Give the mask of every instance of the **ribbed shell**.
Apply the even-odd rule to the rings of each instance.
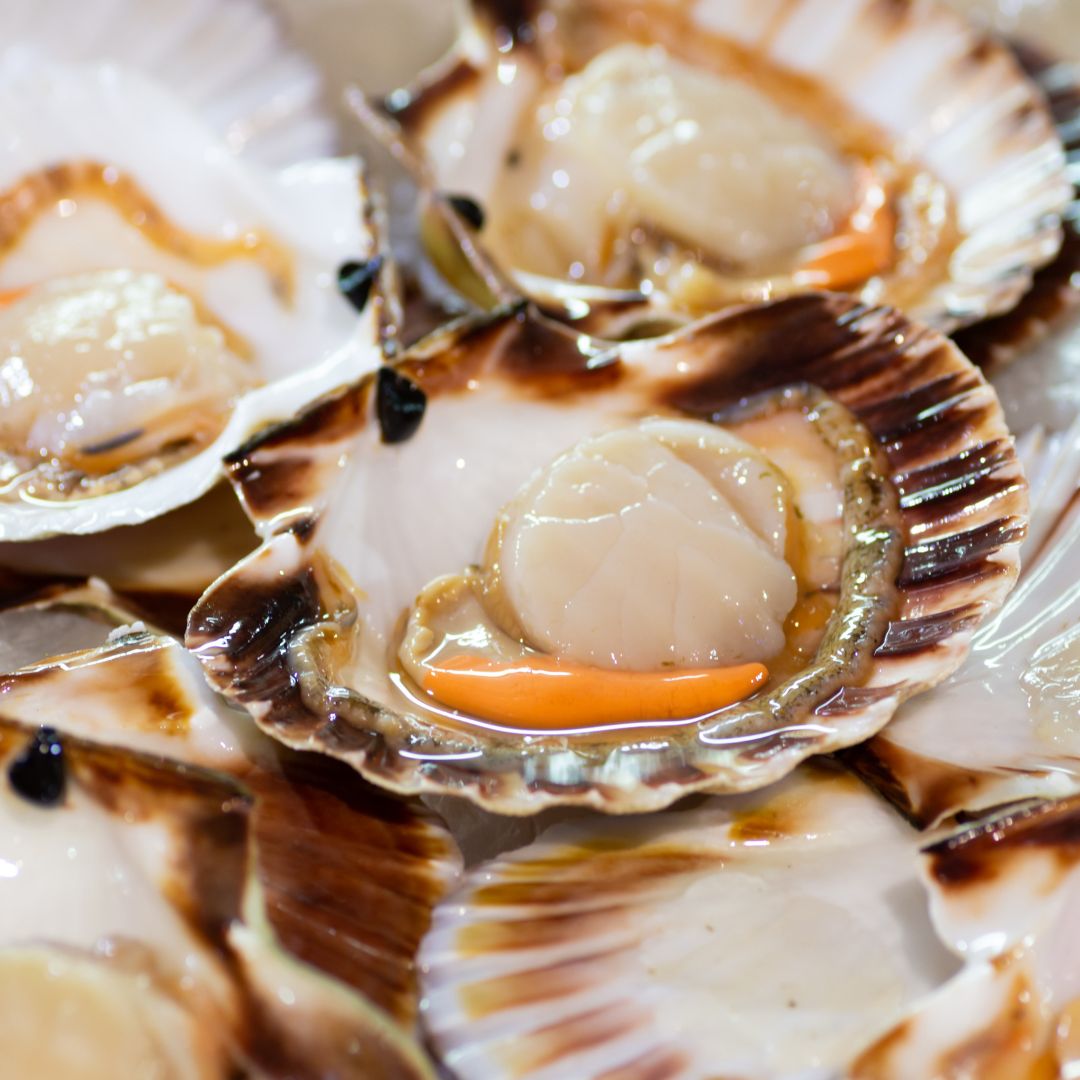
[[[187,0],[178,4],[163,0],[89,0],[74,6],[64,0],[7,0],[4,6],[4,40],[0,50],[0,71],[36,63],[42,57],[66,63],[110,63],[143,71],[179,95],[235,152],[267,166],[280,167],[335,152],[337,140],[335,128],[324,106],[321,76],[313,64],[287,42],[282,26],[262,0]]]
[[[716,35],[785,70],[822,85],[854,111],[897,140],[906,154],[930,167],[954,195],[962,240],[950,261],[947,278],[907,307],[913,316],[946,332],[1010,310],[1031,286],[1034,271],[1054,258],[1062,242],[1060,216],[1071,199],[1062,149],[1043,96],[1007,49],[934,0],[882,3],[877,0],[706,0],[690,10],[642,1],[615,9],[603,0],[590,0],[591,8],[622,20],[636,12],[643,20],[686,19],[693,33]],[[492,183],[491,162],[500,160],[521,103],[494,74],[497,64],[507,62],[507,42],[527,58],[535,21],[558,16],[559,4],[550,0],[475,0],[456,49],[408,89],[389,96],[381,106],[399,135],[425,185],[486,200]],[[532,275],[516,278],[517,286],[541,304],[565,311],[591,333],[615,336],[654,315],[670,316],[663,299],[627,298]],[[498,277],[482,251],[482,236],[465,238],[464,252],[477,274],[499,292]],[[475,283],[462,291],[475,296]],[[454,274],[469,276],[460,264]]]
[[[11,643],[12,661],[5,656],[0,692],[4,715],[29,727],[44,715],[63,736],[88,746],[106,744],[122,769],[128,757],[136,764],[145,756],[174,763],[169,768],[210,769],[243,811],[242,833],[246,833],[261,919],[294,965],[298,961],[352,989],[364,1000],[362,1010],[377,1042],[387,1037],[387,1076],[406,1064],[395,1058],[416,1021],[417,996],[414,957],[434,905],[458,875],[459,856],[446,830],[423,807],[389,797],[363,783],[345,766],[321,756],[289,753],[250,729],[250,720],[207,689],[196,662],[175,639],[127,626],[133,616],[103,587],[72,587],[45,598],[9,608],[0,615],[0,630]],[[49,646],[66,650],[62,656],[40,657]]]
[[[264,730],[292,747],[317,748],[347,761],[375,782],[401,791],[455,793],[502,812],[531,813],[553,804],[579,804],[617,812],[657,809],[694,790],[737,791],[758,788],[781,777],[807,756],[859,743],[884,725],[902,700],[942,680],[962,662],[977,623],[1002,601],[1014,582],[1028,498],[997,399],[978,373],[948,341],[891,310],[866,308],[847,298],[818,294],[738,310],[703,321],[670,338],[621,346],[598,360],[574,335],[521,311],[452,330],[406,357],[401,366],[428,391],[428,412],[417,436],[398,447],[380,446],[371,414],[369,379],[251,444],[231,459],[232,480],[266,540],[263,546],[210,589],[193,611],[187,635],[214,686],[247,708]],[[455,565],[463,531],[482,537],[490,522],[469,519],[482,513],[460,505],[470,490],[499,506],[551,451],[548,445],[571,410],[619,410],[642,416],[660,405],[706,418],[739,396],[793,383],[812,383],[853,412],[882,448],[897,493],[905,542],[899,581],[899,608],[878,641],[868,678],[825,694],[781,729],[724,716],[630,741],[600,734],[519,736],[441,727],[407,717],[349,692],[332,658],[295,670],[297,647],[312,638],[307,629],[333,616],[349,621],[352,602],[325,563],[338,560],[361,589],[379,584],[348,559],[356,532],[350,505],[390,523],[379,559],[392,571],[395,554],[431,536],[455,547],[445,573]],[[464,487],[452,465],[459,452],[463,461],[491,462]],[[409,475],[424,476],[423,502],[410,504]],[[364,483],[375,490],[350,489],[350,470],[375,469]],[[455,442],[440,447],[440,432],[449,425]],[[479,409],[475,420],[457,409]],[[453,392],[468,383],[467,399]]]

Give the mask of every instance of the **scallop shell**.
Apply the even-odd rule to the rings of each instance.
[[[974,368],[943,338],[888,309],[870,309],[847,298],[820,294],[726,312],[664,339],[626,344],[598,357],[578,336],[520,310],[456,327],[416,348],[399,365],[429,393],[427,414],[411,441],[382,446],[371,413],[374,379],[368,379],[246,447],[230,460],[231,477],[265,544],[212,587],[192,612],[187,639],[214,686],[248,709],[262,728],[289,746],[323,751],[347,761],[376,783],[401,791],[457,793],[499,812],[531,813],[553,804],[582,804],[617,812],[656,809],[693,790],[743,791],[773,782],[807,756],[860,742],[885,724],[901,700],[941,680],[961,663],[977,623],[1002,601],[1014,582],[1026,510],[1026,489],[995,397]],[[471,563],[496,511],[538,465],[601,425],[601,418],[649,415],[662,405],[709,418],[741,396],[795,383],[816,385],[852,411],[885,451],[891,483],[900,493],[904,550],[898,613],[866,639],[875,656],[866,681],[834,688],[783,721],[738,711],[622,740],[602,734],[520,736],[468,727],[444,728],[385,706],[385,688],[349,683],[342,650],[323,647],[349,638],[359,602],[347,582],[364,591],[366,610],[399,612],[432,577]]]
[[[985,1077],[1042,1076],[1064,1080],[1075,1073],[1080,1057],[1075,1025],[1080,1014],[1080,980],[1078,976],[1080,881],[1077,838],[1080,834],[1080,804],[1076,798],[997,818],[927,848],[925,871],[935,928],[951,950],[966,960],[965,968],[861,1056],[849,1073],[856,1080],[905,1080],[909,1077],[957,1074]]]
[[[233,151],[260,164],[276,168],[334,153],[338,141],[334,125],[323,107],[323,85],[317,69],[286,41],[279,22],[261,0],[188,0],[180,5],[159,0],[92,0],[75,8],[61,0],[10,0],[5,5],[5,40],[0,52],[0,74],[35,66],[43,62],[114,64],[146,73],[181,97]]]
[[[934,843],[918,855],[918,837],[848,775],[803,767],[773,789],[646,818],[579,822],[548,829],[535,843],[473,868],[459,891],[440,905],[421,952],[424,1023],[444,1062],[460,1080],[512,1078],[748,1078],[841,1076],[859,1080],[909,1080],[914,1077],[1069,1077],[1080,1054],[1075,1038],[1080,982],[1077,974],[1080,804],[1076,799],[1002,817]]]
[[[6,151],[0,181],[9,244],[25,214],[19,184],[46,171],[45,200],[54,184],[60,199],[68,173],[76,177],[83,162],[98,163],[131,177],[168,220],[198,235],[227,238],[258,226],[282,243],[292,258],[296,281],[291,306],[274,298],[271,287],[250,268],[231,263],[202,270],[175,259],[165,271],[157,264],[121,268],[162,272],[191,289],[210,311],[251,344],[262,384],[239,397],[223,429],[211,443],[190,456],[109,484],[109,490],[56,499],[6,492],[0,538],[7,541],[35,539],[59,533],[80,535],[146,520],[196,499],[221,478],[220,460],[261,427],[292,415],[296,409],[378,365],[384,306],[378,290],[360,317],[337,288],[337,272],[343,261],[372,259],[378,252],[359,164],[355,159],[324,160],[270,174],[233,157],[176,99],[136,74],[111,69],[43,67],[0,83]],[[54,276],[100,269],[100,252],[53,245],[32,262],[18,247],[0,263],[0,288],[16,288]],[[77,214],[59,223],[80,235]]]
[[[948,10],[929,2],[898,5],[859,0],[840,6],[824,0],[708,1],[678,12],[699,35],[716,35],[783,69],[828,87],[841,101],[901,143],[905,155],[928,165],[955,197],[962,240],[951,258],[947,278],[907,307],[915,318],[946,331],[1010,310],[1030,287],[1034,271],[1052,259],[1062,243],[1060,216],[1071,198],[1062,150],[1042,96],[1003,47]],[[534,64],[528,46],[541,23],[545,34],[558,33],[558,3],[498,3],[476,0],[453,52],[409,88],[390,95],[381,105],[382,117],[353,98],[365,118],[395,144],[427,187],[469,196],[483,205],[495,179],[490,163],[498,160],[524,102],[515,66]],[[659,292],[635,297],[575,287],[574,283],[511,273],[512,287],[486,257],[469,229],[443,215],[429,227],[433,255],[471,299],[504,299],[514,286],[541,304],[579,320],[588,332],[610,336],[642,332],[643,324],[671,320],[672,311]],[[619,20],[674,19],[665,6],[643,3],[619,6]],[[454,240],[463,240],[463,258],[453,253]],[[608,11],[600,0],[588,10]]]
[[[1034,345],[1044,342],[1050,350],[1060,345],[1054,340],[1080,303],[1080,290],[1076,283],[1080,270],[1080,183],[1073,181],[1073,199],[1064,216],[1064,243],[1055,259],[1035,275],[1031,289],[1013,311],[964,330],[957,335],[957,343],[969,358],[984,370],[994,371],[1022,355]],[[1029,46],[1013,44],[1013,48],[1025,69],[1045,93],[1075,178],[1075,164],[1080,154],[1080,63],[1051,59],[1049,55]]]
[[[421,953],[424,1024],[445,1065],[459,1078],[660,1078],[834,1076],[953,973],[957,965],[933,933],[918,879],[918,836],[851,777],[836,771],[801,769],[773,789],[646,818],[580,822],[548,829],[537,842],[474,868],[456,893],[439,906]]]
[[[419,1050],[394,1025],[356,993],[287,957],[266,926],[259,885],[249,872],[253,844],[250,801],[241,785],[221,774],[67,736],[62,740],[67,789],[59,805],[30,805],[7,783],[0,795],[0,813],[4,814],[5,918],[0,960],[7,1024],[21,1017],[4,1038],[8,1065],[13,1051],[33,1054],[38,1069],[73,1058],[85,1068],[85,1052],[107,1072],[111,1061],[122,1074],[137,1067],[139,1047],[116,1033],[118,1009],[124,1037],[139,1032],[144,1053],[167,1056],[207,1075],[224,1075],[250,1067],[262,1075],[425,1078],[432,1075]],[[0,759],[8,773],[25,751],[37,728],[1,720]],[[20,1046],[25,1031],[48,1030],[65,1006],[68,1011],[67,1038]],[[87,1007],[87,981],[93,987],[94,1021],[79,1015]],[[12,979],[18,980],[18,1004],[12,998]]]
[[[0,615],[0,631],[6,644],[0,659],[0,712],[29,728],[43,716],[65,737],[214,772],[224,784],[227,776],[244,806],[261,906],[258,916],[288,955],[361,994],[371,1021],[394,1032],[393,1023],[410,1031],[416,1020],[415,954],[434,905],[457,877],[459,858],[448,832],[421,808],[389,797],[358,781],[353,771],[324,757],[288,753],[252,729],[248,716],[230,707],[208,688],[198,665],[179,642],[135,623],[122,601],[99,584],[91,583],[9,608]]]
[[[1026,458],[1032,485],[1032,532],[1022,552],[1023,569],[1018,586],[998,613],[976,633],[970,658],[932,697],[907,704],[886,730],[865,744],[845,752],[845,760],[913,820],[923,826],[1023,799],[1062,797],[1080,792],[1080,740],[1078,662],[1080,658],[1080,595],[1074,570],[1080,554],[1080,419],[1069,432],[1046,438],[1036,433]]]

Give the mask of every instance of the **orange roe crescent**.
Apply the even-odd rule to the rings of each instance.
[[[768,669],[758,662],[718,668],[674,669],[670,671],[647,672],[600,669],[536,656],[516,663],[503,663],[461,654],[428,669],[422,688],[444,705],[477,718],[528,729],[547,730],[671,720],[689,720],[739,702],[758,690],[768,679]]]

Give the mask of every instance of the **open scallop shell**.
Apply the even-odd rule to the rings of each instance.
[[[93,582],[8,608],[0,616],[0,630],[7,645],[0,660],[0,713],[29,727],[44,716],[61,735],[229,774],[251,804],[246,816],[255,850],[254,866],[267,923],[288,953],[360,992],[371,1007],[409,1029],[417,1017],[414,957],[432,908],[457,875],[458,855],[447,832],[419,807],[386,796],[357,780],[353,771],[324,757],[287,752],[252,728],[249,718],[208,689],[198,664],[178,641],[142,627],[114,594]]]
[[[144,521],[196,499],[221,478],[220,460],[261,427],[292,415],[297,408],[378,365],[382,304],[378,291],[361,316],[339,292],[336,273],[344,261],[370,259],[377,253],[359,163],[354,159],[314,161],[273,174],[234,157],[172,96],[136,74],[107,68],[45,67],[0,82],[6,148],[0,178],[7,244],[20,239],[21,226],[31,230],[0,262],[0,288],[15,289],[59,276],[99,270],[103,259],[93,216],[83,224],[78,197],[49,225],[52,242],[39,236],[42,215],[64,202],[67,187],[80,194],[79,177],[88,169],[115,169],[153,204],[142,214],[119,219],[121,228],[136,231],[130,222],[160,215],[185,233],[227,241],[257,228],[280,244],[294,275],[291,301],[276,296],[272,279],[255,261],[234,258],[208,268],[161,251],[140,235],[123,234],[124,252],[105,258],[106,269],[154,271],[189,292],[217,319],[250,345],[258,385],[239,395],[218,434],[191,454],[137,462],[90,489],[58,498],[29,496],[17,483],[5,493],[0,540],[28,540],[58,533],[83,534]]]
[[[47,61],[67,63],[112,63],[148,74],[177,94],[221,137],[231,150],[265,166],[280,167],[335,152],[337,140],[334,125],[322,107],[323,88],[317,69],[303,56],[287,44],[278,21],[261,0],[190,0],[178,4],[157,0],[90,0],[75,7],[61,0],[12,0],[5,4],[5,37],[0,52],[0,76]]]
[[[896,5],[863,0],[840,6],[824,0],[800,0],[796,3],[713,0],[686,9],[643,3],[608,7],[602,0],[590,0],[587,11],[618,21],[628,38],[647,41],[657,21],[686,21],[680,32],[698,37],[716,36],[778,67],[828,88],[838,99],[899,143],[906,158],[924,163],[952,191],[961,238],[943,279],[929,284],[920,297],[903,301],[914,317],[948,331],[1010,309],[1029,288],[1034,270],[1051,260],[1061,245],[1060,216],[1071,198],[1061,148],[1043,98],[1007,50],[951,12],[931,2]],[[486,202],[522,110],[532,100],[531,82],[540,76],[531,43],[539,34],[557,41],[563,12],[558,3],[497,3],[475,0],[454,51],[409,89],[389,96],[381,108],[391,119],[388,135],[428,187]],[[542,305],[580,320],[587,331],[609,336],[640,332],[658,319],[670,322],[672,308],[659,290],[633,297],[505,269],[518,288]],[[505,283],[469,230],[444,215],[430,225],[432,255],[471,298],[506,297]],[[453,250],[465,231],[464,260]],[[384,125],[372,109],[364,115],[378,128]]]
[[[588,820],[549,829],[536,842],[472,869],[461,889],[439,906],[421,953],[424,1023],[443,1061],[461,1080],[563,1076],[583,1080],[611,1076],[639,1078],[834,1076],[949,976],[958,966],[932,931],[918,877],[918,835],[848,774],[803,768],[772,789],[647,818],[600,822]]]
[[[225,1076],[250,1069],[265,1076],[426,1078],[432,1074],[421,1052],[402,1031],[360,995],[285,954],[266,922],[262,889],[252,872],[256,848],[250,797],[238,782],[222,774],[67,735],[61,740],[66,786],[60,803],[35,806],[6,781],[0,794],[5,874],[5,916],[0,953],[6,1063],[50,1074],[92,1062],[103,1076],[181,1067],[203,1076]],[[37,725],[22,725],[0,720],[0,765],[9,773],[34,738]],[[58,1035],[57,1013],[67,1019]]]
[[[1046,439],[1037,434],[1027,456],[1032,488],[1032,532],[1022,552],[1023,568],[1019,584],[999,612],[975,635],[971,655],[958,672],[929,699],[908,703],[884,733],[844,754],[847,762],[895,803],[907,817],[924,826],[1023,799],[1060,797],[1080,792],[1080,598],[1075,569],[1080,553],[1080,420],[1068,432]]]
[[[266,542],[206,593],[192,613],[187,637],[214,685],[249,710],[263,729],[286,744],[339,756],[378,783],[400,791],[457,793],[501,812],[531,813],[553,804],[581,804],[622,812],[659,808],[693,790],[749,790],[777,780],[807,756],[860,742],[885,724],[901,700],[940,681],[961,663],[977,623],[1005,597],[1015,579],[1027,494],[995,396],[950,342],[891,310],[866,308],[845,297],[820,294],[731,311],[661,340],[628,343],[598,357],[580,337],[520,310],[456,327],[420,346],[397,366],[428,393],[427,413],[410,441],[383,446],[372,413],[374,379],[369,379],[250,444],[231,459],[232,480]],[[533,470],[583,436],[656,411],[713,418],[740,397],[795,383],[816,386],[852,411],[886,455],[889,485],[900,493],[898,609],[866,637],[869,668],[776,719],[751,699],[747,706],[650,733],[523,734],[431,722],[399,708],[386,672],[360,682],[333,641],[349,642],[358,611],[399,614],[428,580],[474,562],[495,514]]]

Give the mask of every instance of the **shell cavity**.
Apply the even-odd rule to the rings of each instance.
[[[973,367],[944,339],[895,313],[836,296],[810,295],[715,316],[667,338],[597,352],[592,343],[520,309],[451,328],[408,353],[395,368],[427,393],[427,410],[417,432],[406,443],[386,444],[372,418],[373,380],[367,380],[266,436],[232,460],[232,477],[265,543],[206,593],[191,615],[188,638],[215,686],[248,709],[264,729],[289,745],[319,749],[347,760],[372,780],[398,790],[457,793],[500,812],[531,813],[551,804],[583,804],[623,812],[658,808],[693,790],[740,791],[767,785],[808,755],[857,743],[884,725],[901,700],[940,681],[962,662],[975,627],[1011,589],[1026,515],[1026,490],[996,399]],[[580,440],[658,415],[718,423],[757,441],[787,475],[799,477],[802,553],[799,603],[785,625],[788,647],[768,664],[771,680],[740,704],[663,722],[658,714],[618,731],[601,723],[538,731],[512,724],[476,723],[435,708],[394,670],[404,617],[427,584],[483,561],[484,534],[531,473]],[[829,465],[816,476],[805,461],[784,460],[774,427],[785,420],[812,430]],[[495,606],[493,642],[522,642],[504,611]],[[424,519],[436,528],[401,526]]]

